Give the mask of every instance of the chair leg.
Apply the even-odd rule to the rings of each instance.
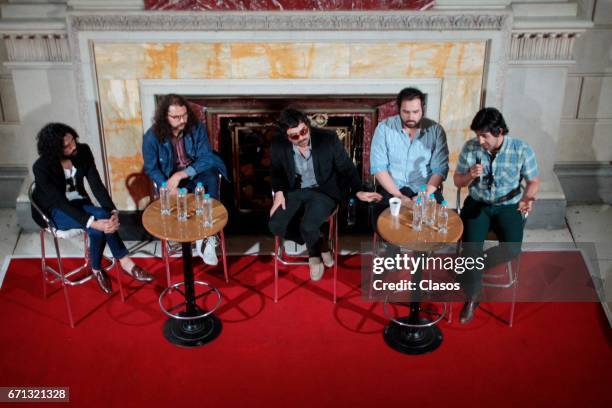
[[[279,237],[275,235],[275,240],[274,261],[274,302],[277,303],[278,301],[278,263],[279,241]]]
[[[126,299],[124,292],[122,281],[122,269],[119,262],[116,259],[114,267],[116,274],[116,276],[119,287],[120,296],[122,303],[125,303]]]
[[[334,259],[333,274],[333,303],[335,304],[337,300],[337,281],[338,259],[338,235],[337,216],[332,217],[333,231],[333,255]]]
[[[41,251],[41,269],[43,281],[43,299],[47,299],[47,271],[46,267],[45,248],[45,241],[44,243],[45,232],[42,228],[40,231]]]
[[[168,245],[168,241],[166,240],[161,240],[162,252],[162,257],[164,261],[166,273],[167,283],[167,287],[170,287],[171,283],[170,269],[169,260]]]
[[[508,271],[510,280],[512,283],[513,290],[509,321],[508,320],[509,327],[513,327],[513,322],[515,313],[516,299],[516,295],[518,283],[518,275],[513,274],[512,262],[511,260],[508,264]],[[517,265],[516,270],[518,273],[520,258],[517,257]]]
[[[376,231],[373,232],[372,243],[372,262],[374,262],[374,259],[377,255],[378,248],[377,246],[378,244],[377,235]],[[368,280],[367,278],[368,284],[368,299],[372,299],[372,294],[373,276],[373,272],[372,272],[368,274]]]
[[[65,282],[64,270],[63,268],[62,261],[59,248],[59,243],[57,237],[54,237],[54,242],[58,263],[58,267],[60,274],[61,283],[63,290],[65,298],[70,325],[71,329],[75,327],[71,306],[68,294],[68,289]]]
[[[226,283],[229,283],[229,278],[227,265],[226,256],[226,249],[225,242],[224,231],[225,230],[221,229],[220,234],[221,246],[222,256],[223,266],[225,278]]]

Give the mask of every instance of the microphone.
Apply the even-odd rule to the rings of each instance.
[[[479,165],[481,164],[481,158],[479,152],[476,157],[476,164]],[[479,184],[482,184],[483,178],[483,174],[481,173],[479,177]]]

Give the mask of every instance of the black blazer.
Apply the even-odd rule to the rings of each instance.
[[[353,194],[361,190],[361,182],[357,170],[349,157],[340,141],[335,133],[324,129],[310,128],[312,154],[315,176],[318,186],[318,190],[329,196],[339,203],[343,197],[344,193],[349,192]],[[296,174],[293,145],[287,138],[280,134],[272,141],[270,149],[271,168],[271,181],[273,191],[281,191],[285,192],[299,189],[299,175]]]
[[[33,199],[46,215],[50,216],[52,208],[59,208],[84,227],[91,216],[78,207],[71,205],[65,194],[66,186],[64,172],[60,161],[43,157],[39,157],[33,165],[33,173],[36,186],[33,195]],[[91,201],[84,187],[84,178],[86,178],[93,194],[100,205],[109,211],[116,209],[101,179],[96,167],[92,153],[88,145],[78,143],[77,148],[77,153],[71,160],[76,169],[76,188],[79,194],[87,200]],[[32,217],[39,225],[44,227],[44,222],[33,207],[32,210]]]

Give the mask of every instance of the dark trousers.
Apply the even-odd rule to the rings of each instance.
[[[128,255],[128,251],[125,246],[118,233],[107,234],[93,228],[86,228],[89,240],[89,248],[91,264],[92,269],[101,270],[101,262],[105,245],[108,244],[112,254],[115,259],[120,259]],[[75,220],[67,214],[58,208],[53,208],[51,214],[53,221],[58,229],[62,230],[77,229],[82,229],[82,226]],[[73,200],[70,204],[78,208],[93,216],[95,220],[110,218],[111,214],[106,209],[92,205],[88,200]]]
[[[380,202],[370,204],[370,217],[372,225],[373,230],[376,231],[377,220],[379,215],[387,208],[389,207],[389,199],[393,197],[390,193],[383,189],[382,188],[380,192],[383,198]],[[411,198],[417,195],[417,193],[412,191],[409,187],[404,187],[399,190],[402,194],[410,198]],[[443,201],[443,197],[440,188],[434,192],[436,200],[439,204]]]
[[[485,256],[484,270],[488,269],[515,258],[520,254],[525,220],[523,216],[518,210],[518,204],[502,205],[492,205],[477,201],[469,197],[465,201],[461,214],[464,230],[462,239],[463,257],[476,257]],[[482,270],[472,269],[458,275],[468,299],[475,299],[479,296],[482,286]],[[500,241],[499,245],[483,252],[483,245],[490,229],[494,231]]]
[[[211,198],[219,199],[219,173],[215,170],[209,170],[202,173],[197,174],[193,179],[185,178],[179,183],[179,187],[186,188],[188,192],[193,193],[198,182],[202,182],[205,189],[205,192],[209,194]]]
[[[310,257],[320,256],[321,250],[321,228],[328,219],[336,206],[336,202],[330,197],[314,189],[303,189],[301,190],[291,191],[285,194],[286,209],[278,208],[271,217],[269,223],[269,230],[276,236],[280,236],[301,243],[305,243]],[[296,228],[294,228],[296,221],[299,221],[299,226],[296,233]],[[300,221],[298,218],[303,211],[303,215]]]

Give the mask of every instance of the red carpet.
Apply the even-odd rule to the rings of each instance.
[[[72,330],[68,325],[62,292],[55,289],[49,299],[42,300],[42,283],[38,259],[12,259],[0,293],[0,386],[70,386],[71,403],[78,406],[265,406],[272,407],[383,406],[395,403],[418,406],[612,406],[611,330],[598,303],[519,303],[513,329],[481,309],[471,325],[441,323],[444,341],[438,350],[423,356],[406,356],[388,348],[381,337],[386,321],[380,305],[361,301],[358,290],[360,257],[343,258],[339,272],[339,304],[331,304],[331,279],[328,273],[320,283],[308,282],[306,267],[281,276],[279,304],[273,304],[273,265],[270,257],[230,258],[231,284],[225,284],[219,267],[207,273],[199,261],[196,265],[197,277],[219,287],[225,299],[217,314],[224,324],[220,337],[202,348],[184,349],[171,345],[161,336],[164,318],[157,302],[163,281],[161,260],[141,259],[138,264],[151,267],[159,278],[156,286],[130,283],[131,295],[125,305],[119,300],[117,284],[114,280],[115,295],[110,298],[101,293],[94,282],[70,290],[78,326]],[[485,305],[500,316],[506,316],[508,304]],[[173,264],[175,281],[180,280],[181,263],[178,258]]]

